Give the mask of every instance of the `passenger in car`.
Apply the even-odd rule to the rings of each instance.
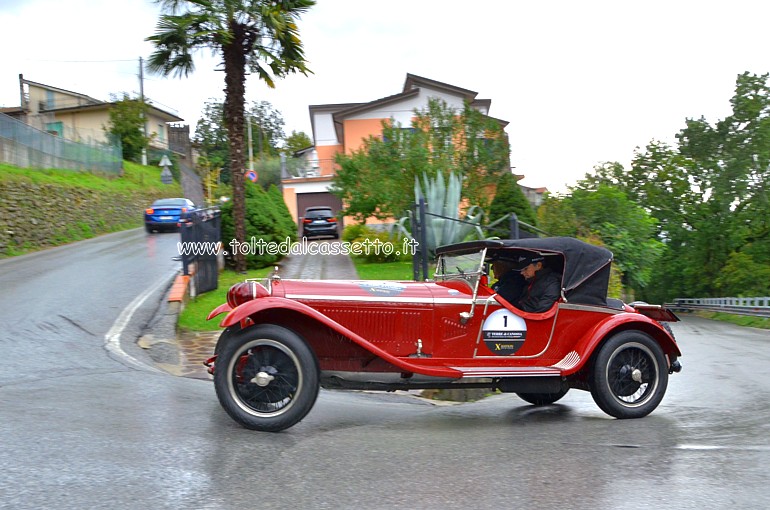
[[[538,254],[510,256],[501,255],[491,263],[494,276],[499,279],[491,288],[504,299],[516,307],[526,312],[537,313],[548,311],[561,295],[561,275],[544,265],[545,257]]]

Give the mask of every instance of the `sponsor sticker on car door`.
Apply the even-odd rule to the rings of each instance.
[[[501,309],[490,314],[485,320],[482,327],[482,332],[484,341],[488,349],[493,353],[497,355],[514,355],[522,346],[526,338],[527,327],[524,319],[505,309]]]

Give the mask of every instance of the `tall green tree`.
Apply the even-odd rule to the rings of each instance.
[[[221,170],[219,175],[222,182],[227,183],[231,182],[229,146],[229,141],[224,120],[224,103],[212,99],[205,103],[203,112],[197,122],[193,140],[200,154],[205,157],[208,167]]]
[[[156,0],[164,10],[158,22],[155,35],[147,38],[156,47],[148,61],[149,70],[165,75],[187,76],[194,70],[193,53],[200,49],[212,50],[221,56],[224,69],[225,83],[224,117],[229,137],[233,192],[234,235],[240,242],[245,239],[245,210],[244,179],[245,165],[244,142],[245,81],[247,72],[255,75],[271,88],[275,86],[275,80],[297,72],[307,75],[307,66],[297,24],[299,17],[316,3],[312,0]],[[239,253],[236,257],[236,270],[243,271],[246,267],[245,257]]]
[[[563,196],[556,194],[547,194],[537,211],[538,226],[553,236],[562,236],[575,237],[578,235],[579,223],[574,210],[568,200]]]
[[[222,169],[221,178],[222,182],[231,183],[231,161],[229,147],[229,138],[226,124],[224,120],[224,102],[213,99],[205,104],[201,117],[197,123],[195,134],[193,139],[201,153],[212,167]],[[246,132],[248,134],[248,123],[251,123],[252,133],[251,142],[255,161],[269,159],[277,156],[285,136],[283,131],[284,121],[281,113],[267,101],[255,102],[245,111],[248,118]],[[244,138],[248,144],[248,138],[246,133]],[[266,190],[269,185],[263,184]]]
[[[535,213],[532,207],[518,183],[516,178],[511,171],[503,173],[498,181],[494,197],[488,210],[487,216],[493,221],[511,213],[515,213],[519,221],[525,222],[530,225],[536,225],[536,218]]]
[[[573,190],[569,199],[570,205],[579,221],[578,234],[582,236],[596,235],[614,254],[616,263],[621,271],[624,286],[635,291],[642,291],[650,282],[654,265],[663,252],[665,246],[657,238],[657,220],[642,207],[628,199],[623,191],[606,185],[599,185],[595,191]]]
[[[642,151],[637,152],[628,171],[617,165],[605,166],[583,184],[585,189],[595,189],[598,183],[610,184],[624,191],[631,199],[644,206],[658,221],[658,232],[667,249],[655,269],[653,278],[657,285],[648,287],[648,291],[656,291],[647,299],[661,301],[679,297],[709,297],[740,288],[746,280],[744,271],[737,270],[741,263],[758,274],[762,273],[761,268],[770,265],[770,208],[768,193],[770,182],[770,88],[767,75],[744,73],[737,77],[734,95],[731,100],[732,114],[712,124],[704,118],[687,119],[684,128],[678,133],[676,147],[653,141]]]
[[[266,101],[254,101],[248,109],[248,116],[251,123],[253,152],[255,158],[264,158],[278,155],[281,146],[286,137],[283,130],[284,126],[284,120],[280,112],[276,110],[270,102]]]
[[[122,144],[123,158],[135,162],[139,162],[142,153],[148,146],[149,138],[144,135],[144,125],[147,108],[146,104],[139,100],[130,98],[128,94],[123,93],[122,99],[114,101],[109,111],[109,124],[104,128],[112,142]]]
[[[336,160],[340,167],[333,180],[332,191],[346,203],[345,214],[354,216],[360,221],[372,216],[382,219],[401,216],[413,203],[412,189],[416,178],[422,180],[424,175],[434,179],[440,171],[462,175],[462,195],[470,204],[488,207],[493,193],[493,189],[502,173],[510,171],[509,153],[510,149],[507,137],[498,121],[482,114],[466,103],[461,111],[452,108],[443,100],[431,99],[425,109],[417,110],[409,128],[405,127],[391,119],[382,123],[382,136],[371,136],[364,141],[362,148],[349,154],[337,154]]]
[[[292,130],[292,133],[286,138],[286,142],[284,147],[284,151],[287,155],[289,157],[298,151],[311,147],[313,143],[310,137],[305,133],[301,131],[299,132]]]
[[[658,222],[644,208],[630,200],[622,189],[589,178],[589,182],[583,181],[579,182],[577,187],[571,189],[570,194],[562,197],[547,197],[538,211],[539,226],[553,235],[565,235],[597,240],[614,253],[616,266],[620,271],[623,285],[629,294],[643,291],[652,281],[652,276],[657,260],[664,254],[665,246],[657,237]]]

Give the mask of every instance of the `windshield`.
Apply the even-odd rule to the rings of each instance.
[[[153,206],[157,207],[166,206],[173,206],[186,207],[188,204],[185,199],[161,199],[154,202]]]
[[[332,218],[333,216],[331,209],[317,209],[315,210],[310,210],[306,211],[305,218],[308,219],[323,219]]]
[[[484,260],[486,249],[470,253],[464,253],[460,254],[454,253],[449,253],[441,255],[438,261],[434,278],[438,281],[460,278],[473,282],[477,281],[483,272]]]

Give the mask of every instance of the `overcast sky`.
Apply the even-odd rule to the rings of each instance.
[[[736,77],[744,71],[759,74],[770,72],[770,1],[650,0],[643,1],[395,0],[380,2],[364,0],[321,0],[301,19],[300,30],[312,76],[292,75],[270,91],[255,78],[247,80],[247,102],[267,100],[284,116],[286,133],[296,130],[311,134],[308,106],[314,104],[365,102],[401,92],[407,72],[478,92],[478,97],[491,100],[490,116],[508,121],[512,164],[528,185],[562,192],[603,160],[629,164],[635,150],[655,139],[671,142],[688,117],[705,117],[712,123],[728,115]],[[0,46],[3,50],[0,78],[0,106],[19,106],[18,73],[34,81],[108,100],[111,94],[139,92],[138,61],[152,52],[152,46],[143,40],[154,33],[160,7],[148,0],[0,0]],[[195,73],[185,79],[145,76],[144,93],[162,107],[177,112],[193,129],[207,98],[223,99],[223,73],[216,71],[218,60],[206,52],[199,55]]]

